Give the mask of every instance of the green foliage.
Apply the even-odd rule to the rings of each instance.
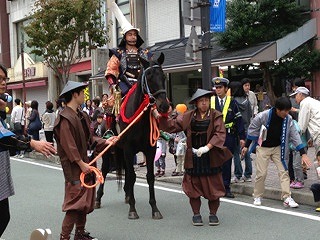
[[[227,6],[227,15],[226,32],[217,35],[220,44],[229,50],[243,48],[263,42],[274,41],[283,37],[290,33],[295,31],[307,21],[311,17],[308,15],[303,15],[303,9],[293,0],[229,0]],[[267,91],[269,97],[272,103],[275,98],[275,90],[279,90],[279,83],[285,79],[299,77],[311,79],[312,71],[320,69],[320,52],[316,50],[312,50],[312,46],[307,43],[277,61],[260,63],[260,67],[263,72],[263,76],[264,86]]]
[[[258,0],[254,1],[246,0],[234,0],[232,1],[228,1],[227,8],[227,16],[228,20],[226,24],[226,31],[218,35],[219,43],[223,46],[229,49],[233,49],[245,47],[256,43],[269,41],[278,39],[294,31],[304,23],[304,18],[301,13],[302,9],[297,5],[295,1],[281,0]]]
[[[312,72],[320,69],[320,51],[314,50],[311,44],[305,44],[297,49],[293,51],[284,58],[279,59],[279,61],[274,64],[272,73],[273,71],[274,78],[280,79],[293,78],[298,77],[308,79],[312,79]]]
[[[34,7],[29,24],[24,28],[29,38],[27,45],[34,48],[33,53],[43,57],[48,66],[53,69],[59,79],[65,83],[68,78],[71,65],[80,60],[82,56],[75,54],[79,52],[89,51],[94,48],[105,45],[109,40],[107,34],[109,26],[104,24],[101,20],[101,15],[99,11],[101,4],[100,0],[35,0]]]

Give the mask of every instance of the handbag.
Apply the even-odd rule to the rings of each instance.
[[[20,122],[16,122],[15,124],[14,122],[14,130],[17,131],[21,131],[22,130],[22,126]]]
[[[29,125],[28,130],[31,131],[38,131],[42,129],[42,124],[38,113],[34,121],[30,122]]]
[[[174,154],[176,153],[176,149],[174,145],[174,138],[170,138],[168,142],[169,149],[169,153]]]

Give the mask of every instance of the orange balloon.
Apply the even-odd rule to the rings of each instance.
[[[183,113],[187,110],[187,106],[184,104],[177,104],[176,107],[176,111],[179,113]]]

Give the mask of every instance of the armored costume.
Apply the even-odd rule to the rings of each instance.
[[[111,49],[110,48],[109,53],[110,59],[107,64],[107,69],[105,75],[110,85],[118,84],[121,90],[122,95],[125,95],[131,87],[137,80],[141,69],[141,65],[140,60],[142,58],[146,60],[151,60],[151,53],[147,50],[140,48],[139,47],[137,53],[129,53],[125,48],[125,43],[124,46],[120,42],[119,48]]]
[[[123,97],[126,94],[133,84],[137,81],[141,68],[141,64],[140,59],[142,58],[148,61],[151,59],[151,53],[147,50],[140,48],[144,42],[139,34],[139,29],[132,26],[127,20],[119,8],[116,3],[112,2],[110,8],[114,14],[118,21],[121,26],[123,34],[123,38],[117,48],[109,50],[109,55],[110,59],[107,64],[107,68],[105,74],[106,79],[110,85],[118,85],[120,89]],[[134,29],[136,35],[133,39],[127,40],[126,38],[128,33]],[[128,48],[130,45],[131,49]]]
[[[185,173],[183,180],[183,190],[189,198],[190,204],[194,212],[193,225],[202,225],[202,220],[199,213],[201,202],[200,195],[209,200],[208,201],[210,211],[209,222],[210,225],[218,225],[219,223],[216,214],[220,203],[219,198],[225,195],[225,190],[222,177],[222,167],[225,161],[232,157],[231,152],[223,145],[225,141],[226,133],[221,113],[213,109],[208,106],[208,110],[204,116],[201,115],[198,109],[188,111],[183,114],[177,116],[176,119],[172,118],[166,119],[160,118],[160,127],[166,131],[171,132],[177,132],[184,131],[187,137],[187,146],[184,165]],[[198,89],[191,102],[203,96],[208,96],[208,91]],[[209,144],[214,147],[201,155],[195,152]]]

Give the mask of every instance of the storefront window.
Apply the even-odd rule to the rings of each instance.
[[[202,80],[201,72],[197,71],[190,71],[188,72],[171,73],[170,76],[170,98],[174,105],[181,103],[188,104],[189,101],[194,92],[198,89],[196,88],[201,88]]]
[[[29,54],[32,59],[36,62],[41,62],[44,60],[42,56],[34,55],[36,54],[31,54],[31,52],[34,48],[34,47],[32,48],[28,47],[26,43],[29,38],[25,32],[23,28],[25,26],[28,24],[29,20],[24,20],[26,21],[23,21],[16,23],[17,41],[17,58],[21,52],[21,49],[23,45],[24,51],[24,52]]]

